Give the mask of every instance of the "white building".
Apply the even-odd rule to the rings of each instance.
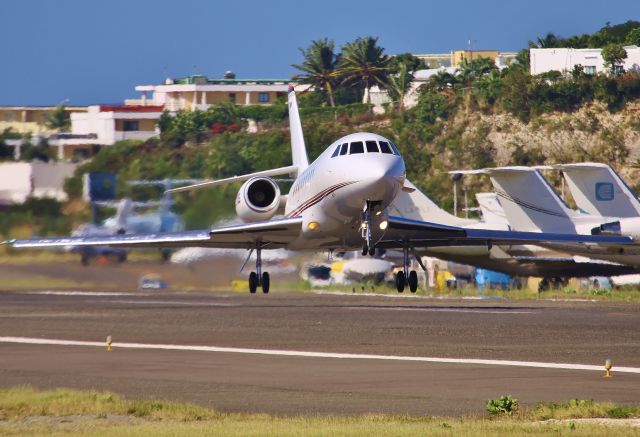
[[[0,164],[0,205],[23,204],[29,197],[44,198],[52,198],[65,202],[67,196],[63,188],[65,179],[72,176],[77,166],[76,164],[60,162],[51,163],[35,162],[30,163],[22,162]]]
[[[286,98],[290,81],[286,79],[237,79],[233,78],[211,79],[200,75],[179,79],[167,79],[163,85],[144,85],[136,86],[136,91],[142,92],[141,99],[127,100],[124,104],[149,105],[163,105],[165,109],[171,112],[182,110],[205,110],[211,105],[224,102],[230,102],[240,105],[271,105],[279,98]],[[296,85],[296,91],[306,90],[309,85]]]
[[[580,65],[584,68],[584,72],[588,74],[602,73],[607,71],[602,58],[600,48],[588,48],[584,49],[564,48],[545,48],[535,49],[530,49],[530,71],[532,75],[535,75],[551,71],[558,71],[564,73],[570,73],[576,65]],[[625,59],[623,67],[625,71],[635,70],[640,72],[640,48],[636,46],[626,46],[627,58]]]
[[[73,135],[95,135],[94,144],[105,145],[110,145],[123,140],[145,140],[158,135],[157,121],[163,112],[163,106],[159,105],[139,106],[118,106],[97,105],[89,107],[87,112],[71,114],[72,131]]]

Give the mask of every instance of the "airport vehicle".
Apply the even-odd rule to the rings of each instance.
[[[138,289],[163,289],[167,287],[167,283],[158,276],[153,274],[149,274],[141,277],[138,283]]]
[[[313,163],[309,165],[295,93],[290,86],[288,101],[293,165],[167,190],[172,193],[215,186],[231,182],[244,182],[236,198],[236,211],[243,224],[191,231],[97,237],[62,237],[9,241],[15,247],[41,248],[69,245],[106,245],[116,247],[184,247],[193,246],[231,248],[244,248],[256,253],[255,271],[249,274],[249,291],[255,293],[259,285],[264,293],[269,293],[270,279],[268,272],[262,272],[261,251],[267,249],[283,248],[305,251],[362,249],[363,254],[374,255],[376,247],[384,249],[403,249],[404,268],[395,275],[397,291],[402,292],[407,285],[412,292],[417,291],[418,281],[416,270],[409,271],[410,257],[418,248],[430,246],[516,244],[526,242],[562,242],[575,244],[630,245],[634,239],[618,236],[539,233],[475,229],[441,224],[389,215],[388,208],[400,192],[414,190],[405,185],[405,163],[396,146],[388,139],[376,134],[363,132],[348,135],[331,144]],[[277,183],[272,177],[279,175],[290,175],[296,178],[288,195],[283,196]],[[285,215],[281,218],[274,218],[279,211]]]

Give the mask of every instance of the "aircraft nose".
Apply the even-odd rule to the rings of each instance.
[[[368,179],[377,180],[394,180],[400,183],[404,183],[405,173],[405,167],[402,158],[395,158],[393,159],[377,160],[376,162],[371,164],[367,169]]]
[[[371,192],[372,199],[376,194],[385,199],[394,197],[397,193],[404,183],[405,177],[405,167],[402,158],[395,157],[391,159],[378,160],[372,163],[364,169],[365,177],[362,179],[368,182]]]

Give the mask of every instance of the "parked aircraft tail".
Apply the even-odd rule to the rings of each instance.
[[[397,215],[406,218],[417,220],[426,220],[434,223],[458,226],[465,226],[474,224],[478,221],[457,217],[440,208],[436,203],[415,187],[409,180],[405,180],[405,185],[409,190],[401,190],[389,208],[392,215]]]
[[[576,230],[571,215],[571,211],[538,170],[527,167],[521,167],[514,166],[478,170],[454,171],[450,173],[475,174],[487,174],[490,178],[505,214],[513,229],[519,231],[542,232],[554,232],[575,234]]]
[[[477,193],[476,197],[482,216],[484,222],[488,224],[496,225],[497,228],[508,228],[509,224],[504,211],[500,203],[496,193],[488,192],[486,193]]]
[[[578,208],[592,215],[607,216],[613,216],[623,218],[640,216],[640,201],[619,175],[608,164],[594,163],[580,163],[576,164],[557,165],[553,167],[563,171],[565,179]]]

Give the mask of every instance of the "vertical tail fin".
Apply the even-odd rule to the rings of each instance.
[[[502,227],[507,227],[509,224],[504,211],[499,201],[496,193],[476,193],[476,198],[482,214],[483,221],[486,223]]]
[[[303,133],[296,95],[293,86],[289,86],[288,97],[288,105],[290,129],[293,166],[298,167],[297,175],[300,175],[309,165],[304,138]]]
[[[474,224],[478,221],[457,217],[440,208],[436,203],[419,190],[407,179],[404,186],[415,189],[411,192],[400,191],[389,208],[391,213],[398,216],[411,219],[428,221],[436,223],[458,226],[465,226]]]
[[[633,192],[619,175],[609,165],[597,163],[582,163],[553,166],[563,171],[567,183],[578,208],[590,214],[600,216],[611,216],[624,218],[640,216],[640,202]]]
[[[576,229],[570,214],[570,210],[538,170],[525,167],[504,167],[486,170],[496,191],[501,205],[509,222],[516,231],[534,231],[567,233],[576,234]]]
[[[133,203],[131,199],[127,198],[123,198],[118,204],[116,215],[114,216],[116,224],[119,230],[126,230],[127,226],[127,220],[131,213],[133,209]]]

